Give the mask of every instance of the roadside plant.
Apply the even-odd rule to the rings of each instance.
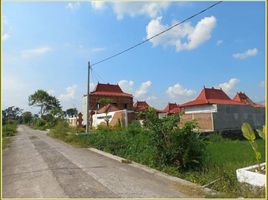
[[[260,137],[264,140],[266,140],[266,126],[264,125],[262,129],[257,129],[257,132]]]
[[[179,114],[170,115],[160,119],[157,115],[156,111],[152,109],[148,109],[147,111],[143,112],[143,117],[144,119],[143,124],[145,129],[149,130],[155,146],[159,163],[163,165],[170,165],[175,167],[179,170],[193,169],[197,169],[201,167],[205,156],[205,152],[206,148],[205,141],[200,138],[198,133],[194,132],[193,129],[196,128],[196,123],[192,122],[187,122],[181,129],[178,125],[180,118]]]
[[[256,161],[258,166],[258,171],[261,171],[260,163],[261,155],[260,151],[258,149],[257,143],[255,142],[256,138],[255,134],[252,128],[249,123],[244,122],[246,123],[243,123],[241,128],[243,135],[249,142],[255,154]],[[260,133],[259,132],[263,132],[259,130],[258,132],[260,137],[264,138],[264,133]]]

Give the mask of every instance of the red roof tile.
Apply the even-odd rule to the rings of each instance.
[[[243,103],[249,105],[250,105],[254,107],[264,107],[263,105],[254,103],[245,93],[241,92],[237,92],[237,93],[233,99],[234,101]]]
[[[178,113],[182,112],[182,108],[178,105],[177,107],[170,110],[169,112],[170,114],[173,113]]]
[[[103,106],[103,107],[99,109],[97,113],[99,114],[103,113],[110,112],[118,111],[119,109],[115,106],[111,104],[107,104],[109,105]]]
[[[168,103],[168,105],[161,111],[164,113],[177,113],[181,111],[181,110],[180,106],[175,103]]]
[[[213,88],[205,88],[201,91],[199,95],[195,100],[187,102],[181,105],[181,107],[193,106],[197,105],[216,104],[237,104],[242,105],[245,103],[238,102],[231,99],[230,98],[222,89],[216,89],[212,87]]]
[[[137,101],[133,106],[134,111],[139,112],[143,111],[149,108],[150,107],[146,101]]]
[[[119,85],[107,84],[98,83],[94,91],[89,94],[93,95],[97,95],[110,96],[117,96],[132,97],[132,95],[127,93],[123,92]]]

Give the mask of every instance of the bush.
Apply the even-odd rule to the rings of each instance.
[[[69,124],[65,121],[59,121],[56,125],[52,130],[50,130],[49,134],[54,137],[57,138],[61,139],[65,139],[68,134],[68,133],[73,131],[69,126]]]
[[[132,121],[129,125],[127,129],[128,133],[132,135],[133,136],[134,136],[142,132],[142,128],[140,122],[136,120],[134,121]]]
[[[3,137],[7,137],[14,136],[16,132],[17,126],[17,125],[16,121],[12,120],[8,120],[10,121],[7,121],[7,123],[3,125],[2,129]]]
[[[33,123],[33,127],[36,129],[42,130],[46,130],[47,128],[47,123],[44,119],[38,118],[36,119],[35,119]]]
[[[180,170],[192,169],[200,168],[202,167],[205,156],[206,145],[204,140],[200,138],[198,133],[192,131],[196,127],[196,123],[192,122],[187,123],[181,128],[178,127],[178,123],[180,119],[180,115],[175,115],[167,116],[161,119],[158,118],[156,111],[152,110],[148,110],[143,113],[144,121],[144,127],[150,131],[157,153],[158,162],[162,164],[163,166],[168,165],[176,167]]]

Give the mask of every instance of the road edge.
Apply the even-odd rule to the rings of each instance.
[[[214,191],[208,188],[191,182],[168,174],[155,169],[153,169],[147,166],[131,161],[131,163],[126,163],[129,165],[136,168],[140,169],[149,173],[152,174],[160,176],[172,181],[179,183],[179,184],[194,188],[201,191],[202,192],[204,192],[204,194],[214,193]],[[106,157],[112,159],[121,163],[122,163],[127,160],[123,158],[106,152],[99,150],[95,148],[87,148],[88,150],[96,153]]]

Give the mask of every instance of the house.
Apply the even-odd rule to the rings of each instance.
[[[201,131],[212,131],[235,130],[240,130],[243,122],[248,122],[252,127],[257,128],[262,127],[265,122],[265,111],[264,107],[258,106],[243,93],[238,93],[232,100],[222,89],[208,88],[204,87],[196,99],[193,100],[180,105],[184,110],[184,114],[181,118],[180,125],[184,124],[187,121],[192,120],[196,120]]]
[[[173,103],[168,103],[168,105],[162,110],[161,111],[159,114],[160,119],[161,118],[165,116],[170,115],[177,113],[179,113],[183,112],[183,110],[180,106],[179,104]]]
[[[125,109],[121,110],[112,104],[108,104],[99,109],[96,113],[92,115],[92,127],[97,127],[100,125],[105,125],[106,127],[106,121],[108,120],[109,127],[110,126],[114,126],[118,125],[122,127],[127,127],[129,122],[133,120],[134,118],[134,112],[131,110],[129,110]]]
[[[133,107],[134,112],[138,113],[136,112],[142,112],[146,110],[150,107],[149,104],[145,101],[137,101],[133,106]]]
[[[245,93],[241,92],[237,92],[237,93],[233,99],[235,101],[247,104],[248,105],[250,105],[257,108],[263,108],[264,106],[260,104],[254,103]]]
[[[114,106],[120,110],[133,110],[133,96],[130,94],[123,92],[123,91],[118,84],[108,84],[98,83],[94,90],[95,91],[90,92],[90,109],[89,107],[90,113],[90,121],[92,125],[92,115],[95,114],[98,110],[106,105],[103,101],[104,99],[109,100],[109,103]],[[87,114],[87,95],[84,95],[82,99],[82,110],[84,118],[83,124],[86,124]]]

